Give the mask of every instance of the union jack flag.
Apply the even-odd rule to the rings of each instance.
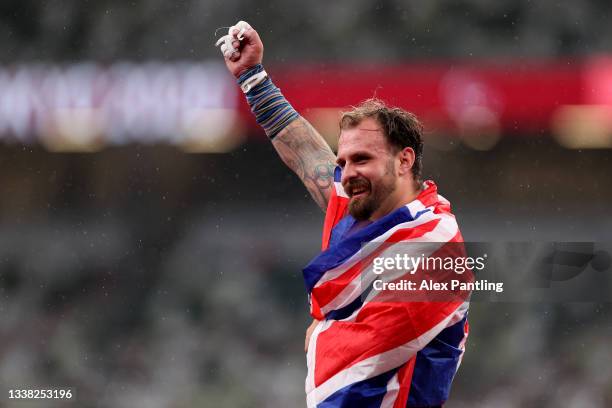
[[[400,244],[415,243],[414,256],[421,256],[424,248],[429,248],[425,255],[453,253],[452,242],[461,244],[463,240],[449,202],[437,193],[437,186],[431,181],[426,181],[417,199],[359,230],[352,229],[357,221],[347,214],[348,198],[340,183],[341,169],[335,168],[335,188],[330,199],[324,225],[321,253],[304,268],[303,273],[310,300],[312,316],[320,321],[311,336],[307,354],[308,374],[306,380],[307,405],[312,408],[363,407],[424,407],[441,405],[448,397],[452,380],[459,366],[465,347],[468,330],[467,319],[468,303],[466,297],[449,297],[435,301],[411,301],[407,298],[382,300],[377,296],[368,295],[367,278],[371,271],[373,257],[390,253]],[[419,247],[420,243],[431,244],[427,247]]]

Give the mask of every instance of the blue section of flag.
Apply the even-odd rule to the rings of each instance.
[[[355,225],[356,221],[351,215],[347,215],[339,221],[336,225],[332,230],[329,243],[329,247],[337,245],[340,242],[346,237],[353,227]]]
[[[350,316],[363,305],[363,300],[367,295],[367,293],[364,293],[349,304],[341,308],[330,311],[325,316],[327,320],[340,320],[348,318]],[[369,293],[370,290],[366,291]]]
[[[467,314],[462,320],[443,330],[426,346],[421,350],[417,354],[410,390],[408,402],[408,407],[438,406],[442,404],[448,399],[452,381],[457,371],[462,351],[458,348],[465,335],[464,330],[467,319]]]
[[[341,182],[341,177],[342,171],[340,166],[336,166],[334,170],[334,182]]]
[[[399,369],[395,369],[371,378],[351,384],[337,391],[322,402],[317,405],[317,408],[357,407],[362,408],[379,408],[387,391],[387,383]]]

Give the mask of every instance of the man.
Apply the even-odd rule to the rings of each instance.
[[[421,182],[422,127],[414,115],[397,108],[390,108],[377,100],[369,100],[342,116],[337,157],[312,126],[294,110],[268,76],[262,66],[263,46],[257,31],[242,21],[229,29],[229,33],[218,41],[228,69],[237,79],[258,122],[264,129],[282,160],[298,175],[316,202],[326,213],[323,235],[323,251],[303,271],[311,303],[311,313],[315,319],[306,334],[308,374],[306,381],[307,403],[309,407],[440,407],[448,397],[451,383],[462,356],[467,335],[467,303],[464,298],[450,298],[434,302],[387,298],[371,292],[371,262],[375,256],[401,250],[399,244],[419,242],[437,243],[435,254],[452,252],[450,244],[463,242],[448,201],[438,195],[434,182]]]

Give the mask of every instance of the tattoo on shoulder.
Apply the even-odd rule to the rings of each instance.
[[[333,183],[335,163],[335,155],[321,135],[303,118],[299,118],[290,124],[273,139],[273,145],[286,165],[298,175],[317,204],[325,211]]]

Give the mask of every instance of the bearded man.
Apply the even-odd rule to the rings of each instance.
[[[448,252],[449,244],[463,241],[448,201],[438,194],[435,183],[421,180],[423,143],[421,124],[413,114],[371,98],[342,116],[337,156],[333,153],[320,134],[292,108],[262,67],[263,45],[257,32],[247,23],[242,21],[230,28],[228,34],[218,41],[228,69],[237,79],[258,122],[262,126],[284,163],[298,175],[315,201],[326,213],[323,231],[322,252],[303,270],[314,319],[306,334],[307,367],[306,390],[308,407],[439,407],[447,400],[453,378],[461,360],[467,335],[467,303],[464,298],[447,298],[433,302],[416,299],[382,299],[372,295],[369,265],[373,258],[398,247],[399,243],[438,243],[432,253]]]

